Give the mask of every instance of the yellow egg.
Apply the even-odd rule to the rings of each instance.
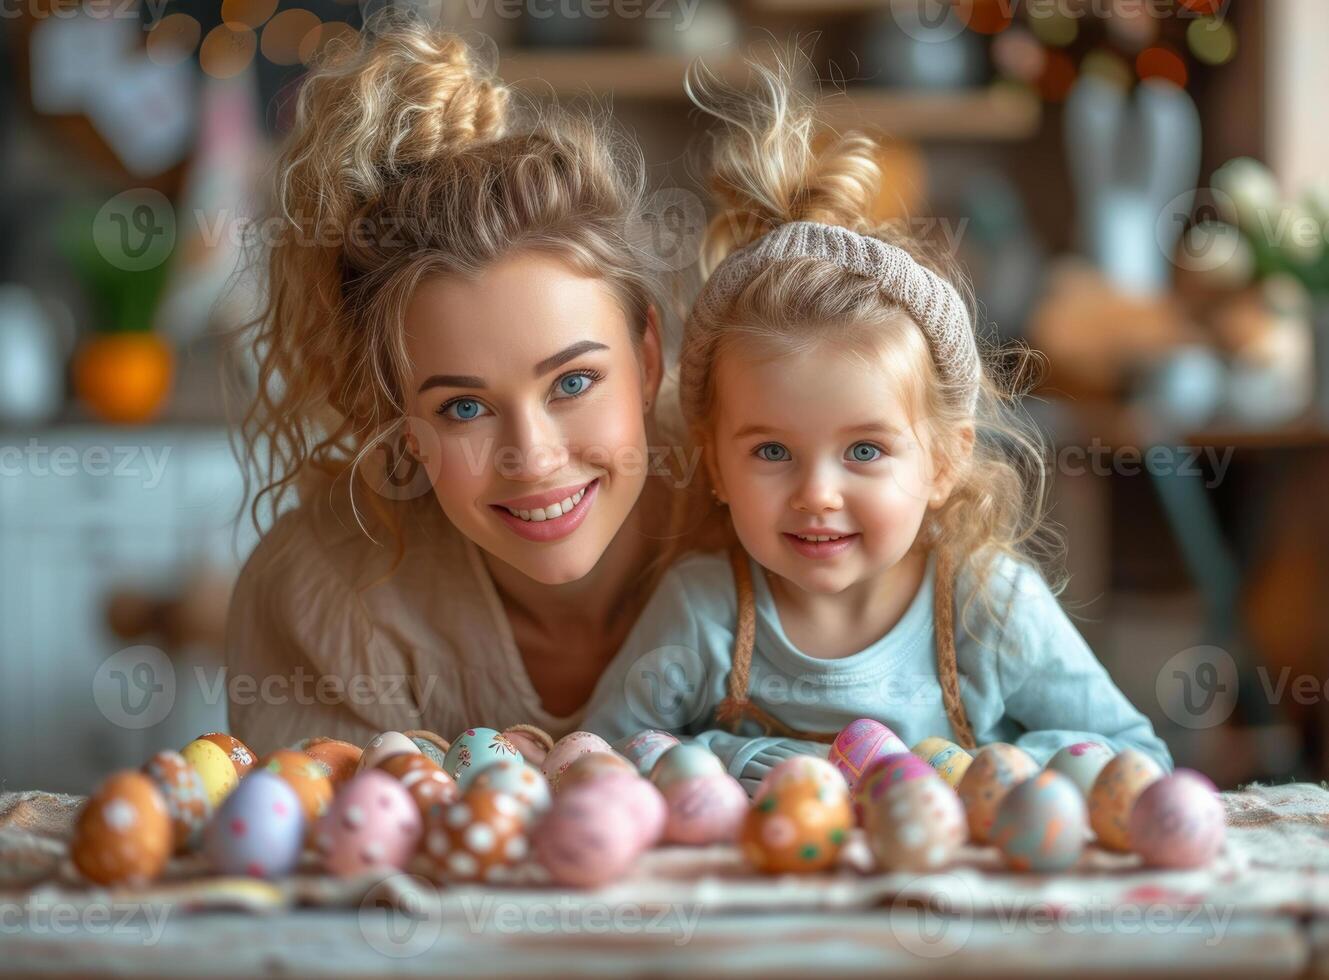
[[[1143,790],[1163,775],[1162,769],[1152,758],[1134,749],[1125,749],[1110,760],[1102,769],[1093,784],[1088,797],[1090,824],[1101,846],[1123,852],[1130,852],[1129,825],[1132,808]]]
[[[943,738],[933,736],[922,740],[911,751],[927,762],[952,787],[958,787],[973,760],[972,756],[959,746]]]
[[[218,808],[238,783],[239,779],[235,766],[227,752],[213,742],[205,739],[197,739],[181,749],[181,753],[189,764],[193,766],[202,778],[206,794],[214,810]]]

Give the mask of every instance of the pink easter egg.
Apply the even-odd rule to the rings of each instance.
[[[852,795],[856,820],[860,825],[865,823],[868,810],[888,791],[898,784],[937,775],[931,766],[910,752],[906,751],[877,758],[858,781]]]
[[[662,840],[667,820],[667,805],[661,791],[648,780],[625,772],[609,772],[601,775],[595,780],[595,784],[613,788],[604,790],[628,808],[640,847],[644,850],[654,846]]]
[[[578,731],[567,735],[557,741],[544,759],[541,768],[553,789],[557,792],[559,780],[576,759],[584,755],[596,752],[612,753],[612,749],[604,739],[590,732]]]
[[[325,813],[316,823],[313,838],[326,870],[338,876],[353,876],[375,868],[404,868],[418,845],[422,830],[420,810],[408,790],[395,778],[378,768],[359,773],[342,786]]]
[[[668,842],[698,845],[732,842],[736,840],[749,806],[747,793],[734,777],[724,774],[689,778],[670,784],[664,791],[667,814],[664,836]]]
[[[598,886],[620,878],[629,871],[642,850],[639,833],[633,825],[633,808],[617,790],[618,777],[609,777],[569,788],[555,797],[553,805],[533,831],[533,851],[535,858],[558,884],[584,887]]]
[[[1202,774],[1188,769],[1178,769],[1170,775],[1159,778],[1141,792],[1131,811],[1129,822],[1131,848],[1149,865],[1171,868],[1192,868],[1207,864],[1220,851],[1225,839],[1225,818],[1222,803],[1212,782]]]
[[[838,734],[829,751],[829,760],[840,772],[851,789],[878,759],[891,755],[908,752],[908,746],[885,725],[870,719],[858,719],[848,725]]]
[[[640,775],[648,776],[661,755],[670,748],[679,744],[679,739],[669,733],[647,729],[615,744],[615,748],[636,766]]]

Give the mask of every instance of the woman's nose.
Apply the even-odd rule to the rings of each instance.
[[[503,476],[511,479],[537,483],[567,464],[569,455],[564,435],[558,423],[540,406],[515,416],[510,432],[510,446],[495,455]]]

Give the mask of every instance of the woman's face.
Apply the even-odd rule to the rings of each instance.
[[[405,313],[406,344],[411,366],[408,397],[412,449],[429,470],[439,504],[455,526],[483,549],[536,581],[559,585],[582,578],[594,567],[634,507],[647,475],[645,404],[654,399],[660,376],[660,340],[653,322],[640,343],[608,284],[579,274],[553,255],[520,252],[496,262],[473,282],[451,277],[429,280],[419,285]]]

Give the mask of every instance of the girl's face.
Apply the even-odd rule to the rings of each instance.
[[[727,504],[740,542],[759,564],[800,589],[831,595],[889,570],[907,554],[917,537],[928,508],[945,502],[950,486],[934,478],[934,456],[908,411],[898,372],[890,371],[886,359],[823,347],[806,353],[752,359],[740,347],[721,354],[715,367],[715,424],[710,463],[718,494]]]
[[[660,376],[659,336],[653,321],[639,344],[610,287],[599,279],[582,276],[551,255],[521,252],[497,262],[474,281],[443,277],[420,284],[405,313],[406,347],[411,365],[408,395],[411,449],[426,465],[442,510],[460,531],[492,555],[541,583],[559,584],[581,579],[594,567],[634,507],[646,480],[645,402],[653,400]]]

